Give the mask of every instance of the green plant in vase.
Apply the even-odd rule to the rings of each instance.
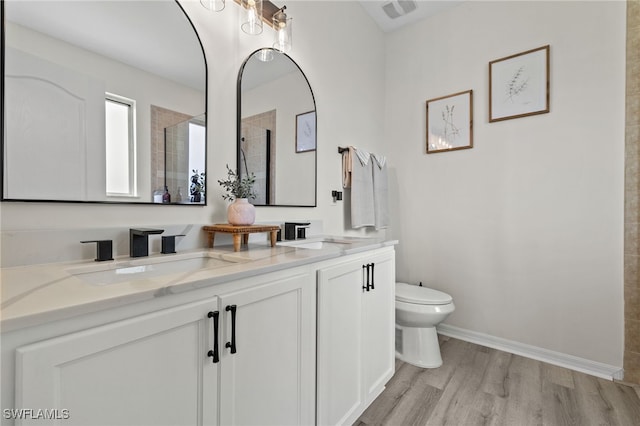
[[[252,225],[255,221],[255,207],[247,201],[256,197],[253,187],[256,179],[254,174],[252,173],[244,177],[242,177],[236,172],[231,169],[226,164],[227,172],[227,180],[218,180],[218,183],[227,191],[222,196],[224,200],[233,201],[228,207],[228,222],[233,225]]]
[[[237,199],[253,199],[257,196],[253,190],[253,186],[256,179],[254,174],[252,173],[247,176],[241,178],[240,175],[231,169],[226,164],[227,172],[227,180],[218,180],[218,183],[225,189],[227,193],[222,195],[224,200],[233,201]]]
[[[205,190],[205,172],[201,172],[199,173],[197,169],[193,169],[192,172],[190,189],[191,199],[192,202],[201,202],[204,196]]]

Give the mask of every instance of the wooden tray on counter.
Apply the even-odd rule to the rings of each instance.
[[[269,232],[271,247],[275,247],[278,232],[281,228],[277,225],[242,225],[216,224],[215,225],[203,226],[202,230],[208,233],[208,247],[213,249],[215,233],[218,232],[232,234],[234,251],[236,252],[240,250],[242,244],[247,244],[248,242],[249,234],[256,233]]]

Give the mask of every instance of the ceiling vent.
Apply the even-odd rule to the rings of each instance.
[[[384,11],[389,18],[394,19],[407,14],[417,9],[415,1],[411,0],[393,0],[383,5],[382,7]]]

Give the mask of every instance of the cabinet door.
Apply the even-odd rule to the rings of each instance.
[[[363,294],[363,262],[358,261],[332,267],[324,268],[318,271],[318,366],[317,425],[344,425],[349,418],[357,417],[363,403],[362,374],[362,326],[361,322]]]
[[[367,405],[375,399],[383,390],[385,385],[395,372],[395,265],[394,252],[366,259],[372,270],[371,282],[374,284],[373,288],[363,294],[363,355],[365,404]]]
[[[223,316],[224,338],[222,342],[221,369],[220,420],[223,425],[288,425],[313,424],[315,412],[315,280],[312,274],[307,273],[269,282],[253,288],[221,296],[221,312]],[[225,347],[226,343],[235,343],[235,353],[231,353],[231,347]],[[232,322],[232,306],[235,311],[235,328]],[[235,330],[235,342],[232,338]]]
[[[207,317],[208,312],[217,309],[217,297],[203,301],[165,310],[71,334],[19,348],[16,355],[16,408],[33,409],[57,409],[59,417],[69,417],[58,422],[67,425],[187,425],[216,424],[218,364],[214,364],[206,353],[213,348],[213,321]],[[34,420],[38,424],[48,424],[40,420]]]

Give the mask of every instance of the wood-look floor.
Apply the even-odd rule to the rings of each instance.
[[[441,337],[441,348],[444,364],[438,369],[422,369],[400,361],[396,361],[396,372],[384,391],[360,417],[354,426],[377,425],[451,425],[455,426],[488,425],[522,426],[537,425],[574,425],[578,426],[607,425],[640,426],[640,387],[633,387],[558,367],[538,361],[451,338]]]

